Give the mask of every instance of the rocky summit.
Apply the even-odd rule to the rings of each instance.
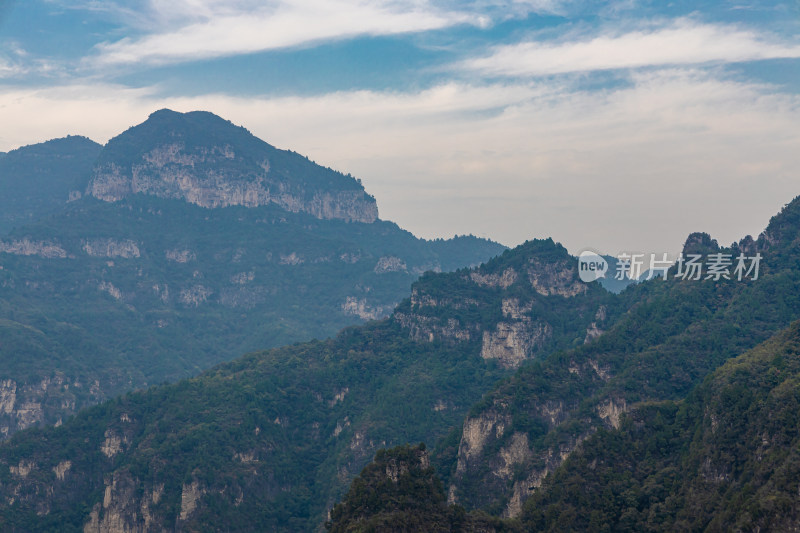
[[[208,112],[179,113],[165,109],[154,113],[143,123],[112,139],[102,151],[94,168],[86,193],[102,200],[114,202],[138,193],[164,198],[179,199],[207,208],[234,206],[254,207],[274,204],[288,211],[307,213],[321,219],[336,219],[369,223],[378,220],[377,204],[356,179],[316,164],[295,152],[280,150],[257,138],[248,131]]]

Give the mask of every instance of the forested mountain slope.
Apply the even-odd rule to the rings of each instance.
[[[355,178],[317,165],[297,153],[277,149],[211,113],[179,113],[163,110],[100,147],[86,139],[74,137],[21,149],[6,155],[0,164],[0,179],[7,194],[2,200],[23,206],[14,221],[28,220],[0,238],[0,438],[31,425],[59,423],[78,409],[128,391],[189,376],[250,351],[333,335],[347,325],[388,316],[418,276],[427,270],[446,271],[479,263],[505,250],[500,244],[473,237],[429,241],[418,239],[395,224],[377,219],[377,205]],[[10,170],[25,168],[27,182]]]
[[[596,284],[586,285],[578,280],[577,264],[564,248],[549,240],[529,242],[475,269],[427,275],[413,285],[412,297],[401,304],[389,320],[343,330],[336,338],[251,354],[192,379],[137,392],[83,411],[60,427],[21,432],[0,448],[0,499],[3,530],[19,531],[48,528],[116,527],[189,530],[204,527],[215,529],[311,530],[322,525],[327,511],[378,448],[409,442],[435,442],[457,426],[473,404],[498,381],[527,359],[544,357],[553,350],[583,344],[603,313],[613,321],[613,296]]]
[[[601,429],[619,428],[623,414],[642,402],[681,400],[721,365],[758,344],[800,317],[800,248],[800,200],[795,200],[771,220],[766,230],[757,240],[747,238],[724,250],[705,234],[693,234],[686,240],[685,253],[707,257],[718,253],[750,257],[761,255],[759,278],[748,277],[716,280],[704,273],[699,280],[677,279],[675,266],[667,280],[655,280],[631,287],[620,295],[629,310],[609,331],[585,346],[555,354],[522,368],[472,408],[461,429],[440,444],[434,460],[448,484],[450,501],[504,516],[519,516],[525,499],[538,492],[543,481],[588,438]]]

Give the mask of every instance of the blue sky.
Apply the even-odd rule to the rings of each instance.
[[[83,134],[102,143],[160,108],[211,111],[244,126],[273,145],[301,152],[320,163],[358,176],[377,200],[382,216],[425,238],[471,233],[514,245],[529,238],[552,236],[576,253],[587,246],[605,251],[676,251],[690,231],[707,231],[724,243],[761,231],[771,216],[800,191],[800,2],[728,1],[589,1],[531,0],[503,1],[215,0],[142,0],[136,1],[0,0],[0,151],[69,134]]]

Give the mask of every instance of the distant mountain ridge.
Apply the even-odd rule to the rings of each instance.
[[[143,123],[110,140],[99,156],[86,192],[104,201],[117,201],[136,193],[183,200],[208,208],[240,205],[250,207],[275,204],[291,212],[305,212],[322,219],[338,219],[370,223],[378,219],[378,209],[375,201],[354,178],[320,166],[293,152],[279,150],[255,137],[246,130],[207,112],[179,113],[164,109],[154,113]]]
[[[436,442],[429,461],[443,478],[443,493],[417,451],[420,469],[407,480],[391,460],[407,453],[378,455],[377,466],[368,468],[334,516],[334,526],[400,519],[413,524],[420,509],[444,528],[457,522],[480,531],[514,531],[533,523],[555,532],[564,524],[590,525],[582,530],[632,523],[647,516],[627,513],[620,523],[614,513],[624,505],[639,513],[648,501],[670,496],[624,477],[625,485],[617,484],[615,456],[607,456],[601,472],[586,472],[587,488],[570,472],[588,444],[594,454],[618,453],[620,440],[632,443],[630,453],[654,449],[674,459],[661,431],[664,415],[654,417],[639,435],[628,436],[629,420],[661,402],[665,415],[727,361],[753,348],[800,316],[799,277],[800,198],[774,217],[758,240],[747,237],[729,249],[719,248],[707,234],[695,233],[687,238],[685,250],[762,253],[765,265],[758,280],[687,281],[671,277],[639,283],[616,295],[578,279],[577,260],[550,239],[530,241],[475,268],[422,276],[389,319],[343,330],[336,338],[250,354],[191,379],[139,392],[87,409],[59,427],[22,432],[0,447],[0,500],[5,529],[22,531],[59,524],[63,529],[209,529],[300,531],[317,530],[347,484],[380,448],[411,442]],[[794,340],[789,353],[779,345],[758,358],[769,376],[765,389],[792,387],[795,374],[775,356],[795,357]],[[736,389],[713,404],[715,417],[743,392]],[[708,474],[718,478],[727,464],[712,457]],[[373,481],[388,489],[381,494],[365,494],[362,488]],[[446,501],[496,516],[492,519],[445,505]],[[549,479],[567,472],[571,477],[550,492]],[[757,450],[761,428],[743,429]],[[686,476],[689,489],[709,481],[702,476]],[[685,419],[667,420],[675,431],[685,431]],[[776,494],[782,498],[798,488],[784,483]],[[656,505],[660,523],[669,524],[671,515]],[[579,494],[560,501],[559,486]],[[770,460],[780,461],[780,447],[770,446]],[[597,503],[583,505],[584,488]],[[780,500],[774,508],[791,510],[791,503]],[[646,481],[648,462],[635,474]],[[700,405],[687,429],[703,416]],[[791,521],[743,521],[756,524],[787,523]],[[597,483],[608,473],[615,484]],[[783,408],[775,424],[792,412]]]
[[[480,263],[506,249],[499,244],[469,236],[429,241],[417,238],[394,223],[378,219],[376,203],[355,178],[322,167],[293,152],[277,150],[239,127],[208,112],[177,113],[163,109],[102,147],[85,138],[70,137],[16,150],[0,160],[0,179],[9,193],[0,200],[15,208],[0,247],[0,439],[29,426],[60,423],[79,409],[136,388],[187,377],[249,351],[333,335],[345,326],[388,316],[420,274],[428,270],[447,271]]]
[[[69,136],[33,145],[22,147],[0,157],[0,236],[14,227],[32,222],[44,215],[52,213],[63,207],[70,198],[70,193],[86,188],[93,164],[103,147],[87,138],[78,136]]]

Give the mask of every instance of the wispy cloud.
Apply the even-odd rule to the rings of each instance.
[[[800,45],[796,42],[783,42],[773,37],[760,35],[756,32],[728,25],[699,23],[689,19],[680,19],[657,27],[625,32],[608,32],[596,36],[549,42],[532,41],[495,47],[490,55],[465,61],[459,67],[490,76],[534,76],[603,70],[675,65],[691,65],[736,62],[777,58],[800,58]]]
[[[98,65],[133,64],[161,64],[234,55],[295,46],[318,41],[366,35],[383,35],[432,30],[463,23],[480,23],[477,16],[457,11],[440,9],[428,2],[419,0],[394,1],[334,0],[305,0],[262,2],[247,0],[224,2],[217,0],[183,0],[171,2],[154,0],[151,5],[152,17],[158,21],[159,31],[138,37],[127,37],[118,41],[103,43],[97,46],[97,55],[89,60]]]
[[[28,54],[18,42],[12,40],[4,43],[0,52],[0,79],[17,77],[28,72],[32,67],[26,64]]]
[[[6,78],[18,75],[22,71],[18,66],[10,64],[10,63],[2,58],[0,58],[0,79]]]
[[[690,231],[705,230],[725,242],[762,230],[768,218],[797,193],[796,169],[800,167],[800,98],[776,92],[775,88],[715,78],[712,72],[676,69],[638,72],[625,87],[587,92],[562,80],[484,85],[449,83],[414,93],[364,91],[342,92],[311,97],[243,98],[212,94],[188,98],[160,96],[155,89],[133,90],[115,86],[84,85],[35,91],[21,89],[0,91],[0,124],[15,124],[13,140],[6,129],[0,133],[0,151],[68,133],[85,134],[101,142],[146,118],[155,108],[168,107],[182,111],[207,109],[243,125],[272,144],[304,153],[319,162],[358,176],[378,199],[382,215],[426,238],[470,231],[513,244],[534,236],[553,236],[574,250],[590,245],[614,253],[620,250],[676,249]]]

